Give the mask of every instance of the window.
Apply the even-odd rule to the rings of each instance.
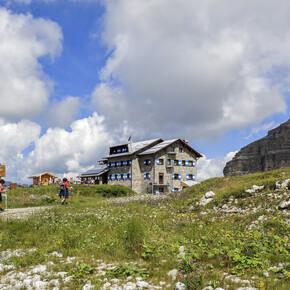
[[[171,165],[171,159],[167,159],[167,165]]]
[[[164,165],[164,159],[157,159],[156,162],[157,165]]]
[[[181,174],[172,174],[172,179],[175,180],[180,180],[181,178]]]
[[[121,147],[115,148],[117,147],[111,148],[110,149],[110,154],[118,154],[128,152],[128,148],[126,145],[125,147]]]
[[[195,166],[195,161],[188,161],[188,166],[193,167]]]
[[[173,147],[169,147],[168,152],[175,152],[175,148]]]
[[[182,160],[182,166],[185,166],[185,160]]]
[[[187,180],[195,180],[195,175],[193,174],[187,174]]]
[[[122,161],[122,166],[127,166],[128,163],[127,160],[126,161]]]
[[[127,179],[130,180],[131,180],[131,174],[128,173],[127,175]]]
[[[160,187],[159,190],[160,193],[163,193],[164,192],[164,188],[162,187]]]
[[[151,165],[151,159],[145,159],[144,161],[144,165]]]
[[[179,153],[182,153],[183,152],[183,148],[179,148]]]
[[[174,160],[174,166],[178,166],[179,165],[178,160]]]
[[[149,179],[150,181],[151,177],[151,173],[144,173],[144,180],[147,179]]]

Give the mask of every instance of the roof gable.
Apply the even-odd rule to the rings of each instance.
[[[195,150],[185,142],[183,140],[179,139],[173,139],[171,140],[167,140],[162,142],[158,144],[153,147],[152,147],[147,150],[140,153],[139,155],[155,154],[161,151],[162,150],[167,148],[173,144],[179,142],[184,146],[190,150],[192,152],[198,157],[203,157],[200,153]]]
[[[44,172],[42,173],[38,173],[32,176],[28,177],[29,178],[34,178],[42,176],[46,174],[49,175],[54,178],[56,178],[58,177],[48,172]]]

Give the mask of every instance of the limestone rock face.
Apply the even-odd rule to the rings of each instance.
[[[282,124],[278,127],[269,131],[267,136],[249,144],[241,149],[235,156],[232,160],[227,163],[223,171],[225,176],[230,176],[241,175],[258,172],[264,172],[282,168],[289,167],[290,165],[290,118],[288,121]]]

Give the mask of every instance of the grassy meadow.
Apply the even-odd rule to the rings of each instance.
[[[104,278],[110,279],[114,278],[125,279],[129,276],[139,276],[154,285],[160,285],[160,281],[164,282],[162,289],[173,289],[174,284],[179,281],[187,285],[187,289],[202,289],[207,286],[235,289],[244,285],[251,286],[257,289],[289,289],[290,271],[289,211],[276,209],[281,200],[289,200],[289,190],[284,189],[280,191],[276,189],[276,181],[283,181],[290,178],[290,168],[281,170],[238,177],[213,178],[174,194],[158,199],[147,197],[141,199],[135,198],[137,194],[122,186],[94,185],[71,185],[75,189],[70,195],[67,205],[59,205],[58,186],[27,188],[8,191],[8,208],[16,208],[38,206],[49,206],[49,209],[25,219],[1,218],[0,245],[2,251],[22,249],[26,255],[3,257],[5,264],[15,266],[17,271],[24,271],[32,266],[49,263],[52,272],[67,272],[70,280],[59,279],[61,287],[69,289],[79,289],[89,281],[99,290],[105,282]],[[232,198],[236,207],[246,211],[242,214],[226,214],[218,210]],[[207,191],[215,192],[214,200],[204,206],[196,204]],[[254,185],[265,186],[263,190],[252,196],[245,191]],[[105,269],[103,275],[95,275],[101,262],[118,267]],[[174,280],[167,273],[174,269],[178,270]],[[63,263],[68,257],[73,258],[71,263]],[[0,277],[8,274],[9,270],[0,272]]]

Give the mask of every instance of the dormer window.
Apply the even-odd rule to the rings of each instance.
[[[128,146],[126,145],[122,145],[124,146],[115,147],[111,147],[110,150],[110,155],[115,154],[119,154],[128,152]]]

